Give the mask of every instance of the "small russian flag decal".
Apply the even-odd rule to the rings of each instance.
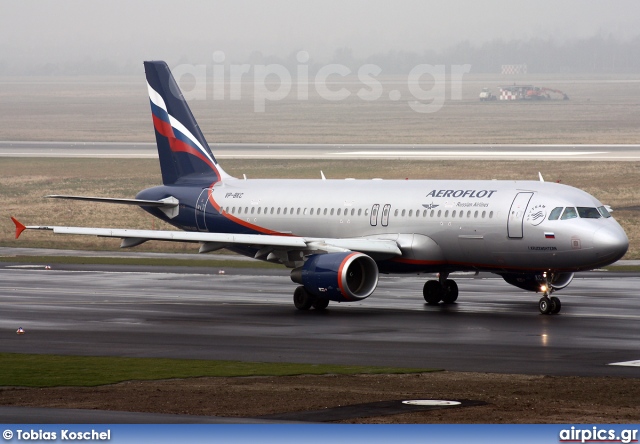
[[[545,238],[548,239],[555,239],[555,234],[551,232],[545,232],[544,235],[545,233]]]

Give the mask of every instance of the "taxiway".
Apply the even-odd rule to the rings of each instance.
[[[595,160],[620,161],[640,161],[640,145],[562,144],[547,145],[529,144],[504,145],[498,144],[311,144],[275,144],[223,143],[225,144],[209,144],[215,156],[220,159],[244,158],[249,159],[413,159],[448,160],[452,159],[499,160],[558,160],[591,161]],[[110,158],[157,158],[157,149],[155,143],[97,142],[44,142],[0,141],[0,157],[87,157]]]
[[[564,305],[560,316],[539,315],[536,295],[518,289],[489,274],[455,276],[461,291],[457,305],[427,307],[420,294],[426,276],[383,276],[375,293],[369,299],[353,304],[331,304],[326,312],[300,312],[293,307],[291,295],[295,287],[286,270],[228,269],[221,275],[218,269],[57,265],[46,271],[43,266],[5,263],[0,266],[0,333],[0,352],[244,360],[249,361],[325,363],[437,368],[459,371],[563,375],[640,377],[640,367],[614,366],[608,364],[640,359],[637,345],[640,334],[640,299],[637,295],[640,275],[627,273],[595,272],[579,274],[570,286],[558,293]],[[16,336],[16,328],[23,327],[27,334]]]

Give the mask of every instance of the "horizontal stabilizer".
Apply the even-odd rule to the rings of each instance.
[[[64,199],[71,200],[89,201],[103,203],[130,205],[150,207],[158,207],[170,218],[175,218],[178,214],[178,208],[179,202],[176,198],[171,196],[161,200],[126,199],[122,198],[111,198],[103,197],[81,196],[58,195],[47,195],[46,198]]]
[[[59,195],[47,195],[46,198],[77,200],[99,202],[104,203],[123,204],[127,205],[148,206],[156,207],[169,206],[176,206],[180,203],[173,197],[173,201],[159,200],[160,201],[152,200],[133,199],[113,198],[101,197],[81,196]]]

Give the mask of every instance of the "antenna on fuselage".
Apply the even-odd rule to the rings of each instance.
[[[326,180],[326,178],[322,170],[320,171],[321,175],[321,179],[323,180]]]
[[[541,172],[537,173],[539,174],[539,178],[540,182],[544,182],[543,176],[542,176]]]

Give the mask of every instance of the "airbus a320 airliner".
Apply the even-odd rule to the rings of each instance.
[[[15,219],[17,238],[24,229],[47,230],[60,233],[122,238],[121,247],[131,247],[152,240],[200,243],[201,254],[224,248],[244,255],[281,264],[292,269],[291,280],[299,284],[292,297],[296,308],[324,310],[330,301],[345,302],[360,301],[374,293],[380,273],[438,273],[438,280],[426,280],[422,293],[427,304],[452,304],[458,299],[458,286],[448,275],[458,271],[485,271],[500,275],[508,283],[523,289],[542,293],[538,308],[542,314],[559,313],[562,304],[552,293],[567,286],[576,272],[608,265],[620,259],[628,249],[628,237],[601,202],[586,192],[566,185],[540,181],[324,180],[250,180],[231,177],[219,166],[165,62],[144,62],[163,185],[141,191],[134,199],[70,196],[48,196],[53,197],[135,205],[183,231],[168,231],[46,226],[24,226]]]

